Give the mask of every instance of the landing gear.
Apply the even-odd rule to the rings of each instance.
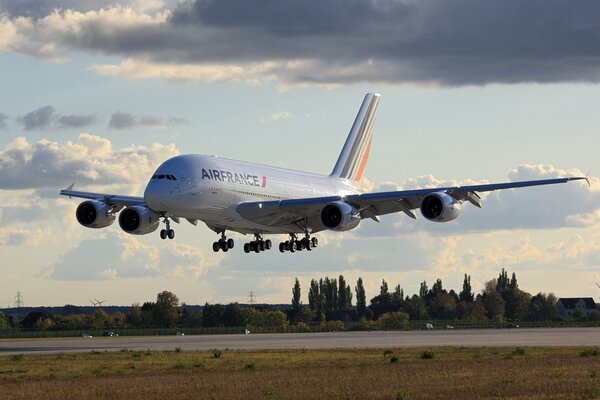
[[[266,250],[270,250],[272,247],[272,241],[268,239],[264,241],[262,235],[258,234],[255,234],[255,240],[244,244],[244,252],[247,253],[253,252],[258,253]]]
[[[221,238],[217,241],[213,243],[212,248],[214,252],[219,252],[217,251],[222,250],[224,252],[226,252],[234,247],[234,240],[230,238],[231,239],[227,239],[225,235],[225,231],[221,231]]]
[[[169,239],[174,239],[175,235],[175,234],[174,230],[170,228],[170,219],[166,217],[165,217],[164,221],[166,225],[166,229],[161,229],[160,234],[161,239],[165,240],[168,236]]]
[[[282,253],[288,251],[292,253],[299,251],[305,250],[310,251],[318,246],[318,239],[315,237],[311,238],[308,232],[305,237],[299,240],[297,234],[290,234],[290,239],[286,241],[279,244],[279,251]]]

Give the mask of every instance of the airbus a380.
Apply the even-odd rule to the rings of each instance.
[[[416,218],[415,210],[419,209],[425,219],[435,222],[447,222],[457,218],[465,201],[481,208],[481,199],[477,192],[486,192],[503,189],[555,184],[584,179],[588,177],[571,177],[542,180],[383,192],[364,193],[358,188],[366,167],[371,145],[373,127],[380,96],[367,93],[331,174],[327,176],[197,154],[181,155],[168,159],[160,165],[147,184],[143,197],[74,191],[73,186],[61,191],[61,195],[87,199],[76,208],[76,218],[81,225],[90,228],[103,228],[112,225],[117,215],[121,229],[130,234],[143,235],[156,231],[162,219],[166,228],[160,230],[160,237],[173,239],[175,235],[170,222],[185,219],[196,226],[200,220],[222,237],[213,243],[213,250],[226,252],[234,247],[234,240],[225,236],[227,231],[254,235],[254,240],[245,243],[243,247],[246,253],[270,250],[273,242],[264,239],[265,234],[288,234],[290,239],[278,244],[280,252],[310,250],[318,246],[318,239],[310,235],[324,230],[347,231],[357,227],[364,218],[378,221],[378,216],[401,211],[411,218]]]

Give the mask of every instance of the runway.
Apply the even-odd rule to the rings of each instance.
[[[438,347],[442,346],[457,347],[463,346],[468,347],[563,346],[600,346],[600,328],[542,328],[524,329],[511,329],[422,331],[380,332],[342,332],[320,333],[276,334],[168,336],[142,337],[63,338],[53,339],[8,339],[0,340],[0,355],[70,353],[76,352],[132,350],[173,350],[178,347],[185,351],[218,349],[247,350],[270,349],[337,349],[372,348]]]

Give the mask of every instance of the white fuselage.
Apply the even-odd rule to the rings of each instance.
[[[157,170],[149,182],[144,193],[145,202],[154,212],[180,216],[193,222],[199,220],[204,222],[213,230],[229,230],[244,233],[281,233],[302,232],[296,225],[273,227],[257,224],[242,218],[236,210],[240,203],[250,201],[274,201],[298,198],[308,198],[338,195],[342,196],[361,192],[346,179],[320,175],[203,155],[194,154],[176,156],[164,162]]]

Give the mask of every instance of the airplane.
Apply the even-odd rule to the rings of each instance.
[[[346,231],[356,228],[364,218],[379,222],[379,216],[399,211],[416,220],[415,210],[419,209],[422,216],[430,221],[441,223],[451,221],[458,217],[463,203],[468,202],[480,209],[482,200],[478,193],[504,189],[564,183],[583,179],[589,182],[587,176],[489,184],[366,193],[359,189],[370,152],[373,128],[380,95],[369,93],[365,97],[333,169],[328,176],[198,154],[179,155],[164,161],[150,178],[142,197],[75,191],[72,186],[60,191],[61,195],[86,199],[76,208],[76,219],[86,228],[104,228],[114,223],[117,213],[121,230],[134,235],[145,235],[157,230],[162,219],[166,229],[160,229],[160,237],[173,239],[175,235],[170,223],[185,219],[195,226],[200,220],[221,237],[212,246],[214,252],[226,252],[234,247],[234,240],[226,236],[227,231],[253,235],[255,239],[243,244],[244,253],[258,253],[272,248],[272,241],[263,237],[269,234],[287,234],[289,239],[279,243],[279,252],[309,251],[318,246],[318,239],[311,235],[325,230]]]

